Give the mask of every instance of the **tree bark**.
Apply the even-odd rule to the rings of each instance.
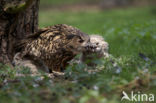
[[[14,46],[17,42],[18,44],[18,40],[22,39],[25,36],[34,33],[38,28],[38,16],[39,4],[39,0],[0,0],[0,63],[7,64],[11,64],[13,57],[15,53]]]

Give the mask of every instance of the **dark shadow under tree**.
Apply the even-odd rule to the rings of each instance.
[[[38,16],[39,4],[39,0],[0,0],[0,63],[7,64],[11,65],[12,60],[15,53],[14,46],[17,42],[18,44],[18,40],[22,39],[25,36],[31,34],[37,31],[38,27]]]

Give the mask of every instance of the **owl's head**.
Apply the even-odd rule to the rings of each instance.
[[[69,41],[67,45],[66,44],[66,48],[74,54],[77,54],[82,52],[86,50],[86,48],[89,44],[90,43],[90,39],[88,35],[86,34],[77,35],[71,34],[72,35],[68,35],[67,38]]]
[[[74,27],[64,24],[59,24],[57,28],[59,27],[59,30],[61,34],[65,36],[64,40],[65,42],[64,48],[65,50],[73,53],[73,54],[77,54],[80,53],[85,50],[85,48],[88,44],[90,40],[90,37],[86,34],[82,32],[78,29]]]
[[[92,53],[96,54],[100,57],[104,56],[107,57],[109,56],[108,52],[109,46],[107,42],[103,40],[105,39],[101,36],[99,35],[90,35],[90,44],[93,46],[88,47],[85,54],[88,53]]]

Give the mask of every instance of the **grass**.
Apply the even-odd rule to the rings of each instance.
[[[68,0],[64,1],[60,0],[48,0],[44,1],[46,0],[41,0],[40,2],[40,6],[43,7],[50,6],[55,7],[67,5],[79,4],[86,3],[95,3],[96,2],[97,3],[101,1],[97,0]]]
[[[32,103],[30,102],[39,103],[72,103],[113,103],[121,103],[121,99],[122,91],[126,91],[129,94],[132,90],[136,92],[140,91],[142,93],[152,93],[156,95],[156,45],[156,15],[154,7],[146,7],[144,8],[133,8],[123,9],[104,11],[95,10],[77,11],[73,12],[69,11],[55,11],[51,10],[47,11],[40,11],[39,16],[39,21],[40,27],[43,27],[56,24],[67,24],[75,26],[84,32],[90,34],[98,34],[102,35],[109,44],[110,48],[111,59],[117,62],[118,66],[114,66],[110,63],[110,59],[102,60],[99,66],[103,69],[99,72],[91,73],[86,72],[83,65],[76,65],[68,67],[65,73],[65,77],[70,80],[64,80],[60,82],[52,82],[45,74],[43,81],[40,76],[30,77],[31,76],[21,77],[15,77],[16,71],[17,69],[13,70],[6,66],[0,65],[1,70],[0,73],[0,102],[3,103]],[[27,73],[26,67],[22,72]],[[129,103],[126,99],[123,103]]]
[[[63,23],[78,27],[81,30],[89,34],[94,34],[92,33],[103,35],[110,45],[110,51],[114,56],[129,55],[137,55],[139,51],[140,52],[146,52],[151,53],[147,55],[154,55],[154,47],[149,47],[155,44],[155,39],[153,38],[156,38],[154,34],[156,31],[156,21],[155,19],[156,15],[152,13],[152,12],[151,8],[139,8],[141,9],[136,8],[134,9],[117,10],[103,11],[98,11],[94,10],[88,11],[73,12],[63,11],[57,12],[59,11],[41,11],[39,21],[40,19],[40,26],[43,27],[50,25],[57,24],[61,24]],[[148,48],[146,47],[150,48],[152,49],[146,49]]]

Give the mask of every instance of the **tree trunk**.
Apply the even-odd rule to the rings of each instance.
[[[13,57],[15,53],[14,46],[17,42],[18,44],[18,40],[22,39],[25,35],[28,35],[37,31],[38,27],[38,16],[39,4],[39,0],[0,0],[0,63],[7,64],[11,64]]]

